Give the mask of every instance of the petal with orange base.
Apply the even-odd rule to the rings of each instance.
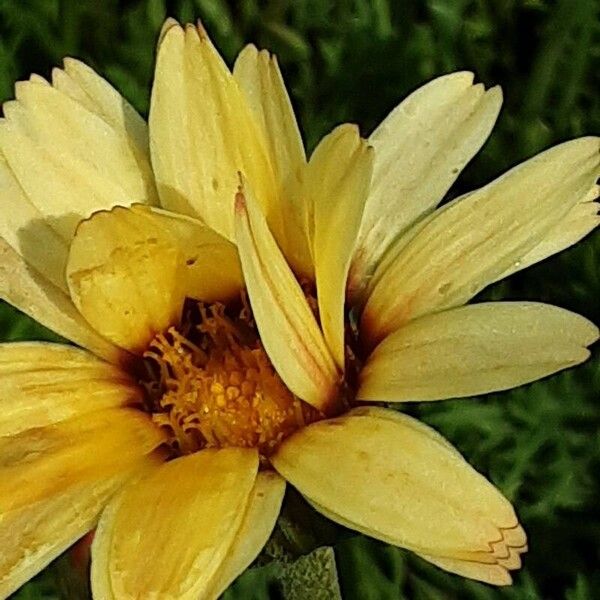
[[[360,303],[369,278],[388,248],[402,232],[439,203],[465,166],[484,144],[494,125],[502,102],[502,94],[498,86],[486,91],[482,84],[473,85],[473,73],[457,72],[437,78],[416,90],[389,114],[368,139],[375,150],[375,163],[372,187],[366,206],[355,257],[352,265],[349,286],[350,300]]]
[[[95,411],[129,405],[142,405],[142,393],[135,380],[119,368],[95,357],[86,351],[65,345],[35,342],[0,343],[0,376],[2,383],[0,390],[0,437],[14,435],[28,429],[43,427]]]
[[[554,306],[530,302],[492,302],[471,305],[425,316],[410,322],[385,338],[368,358],[360,374],[360,384],[356,399],[363,400],[399,402],[433,400],[470,396],[507,389],[536,380],[584,361],[590,356],[587,347],[598,338],[598,328],[586,319],[576,314]]]
[[[236,237],[250,301],[262,342],[277,372],[289,389],[300,398],[320,410],[327,411],[335,400],[340,376],[315,318],[299,285],[268,228],[267,224],[248,187],[236,196]]]
[[[311,156],[307,171],[305,187],[310,204],[309,226],[316,277],[316,285],[320,320],[324,336],[340,370],[344,370],[345,350],[344,309],[345,305],[347,276],[370,184],[373,161],[373,151],[361,137],[356,126],[346,124],[338,127],[321,141]]]
[[[128,408],[112,408],[89,413],[64,421],[23,431],[14,435],[0,437],[0,514],[20,509],[84,483],[129,470],[139,461],[164,442],[163,434],[147,415],[136,409]]]
[[[286,440],[271,459],[274,467],[312,503],[327,516],[340,523],[376,538],[420,553],[453,560],[466,560],[512,568],[504,559],[511,554],[508,548],[524,548],[526,539],[511,505],[493,485],[466,463],[459,453],[434,431],[410,417],[385,409],[359,408],[341,417],[309,425]]]
[[[392,247],[374,274],[371,291],[362,318],[362,334],[371,347],[408,321],[420,316],[464,304],[485,287],[524,259],[538,245],[568,218],[569,213],[591,189],[600,174],[600,138],[585,137],[558,145],[517,166],[486,186],[442,207],[413,235],[408,243],[400,239],[398,252]]]

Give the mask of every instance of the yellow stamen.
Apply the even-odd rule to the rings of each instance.
[[[258,448],[263,456],[268,456],[281,441],[299,428],[323,416],[293,395],[276,373],[256,333],[248,307],[243,308],[235,320],[227,316],[223,305],[216,304],[208,308],[199,303],[200,324],[184,335],[174,328],[156,336],[145,355],[153,367],[155,377],[146,386],[150,393],[149,409],[155,422],[168,431],[172,448],[176,453],[188,454],[206,447],[221,447],[230,446]]]

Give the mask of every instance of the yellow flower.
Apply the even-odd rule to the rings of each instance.
[[[438,78],[413,93],[364,141],[354,126],[344,124],[325,137],[308,161],[275,58],[250,46],[240,53],[231,75],[202,28],[167,21],[160,37],[148,132],[145,123],[114,89],[84,64],[68,58],[49,83],[37,76],[16,85],[16,101],[5,104],[0,131],[0,296],[82,348],[34,342],[0,345],[0,596],[7,596],[98,523],[92,550],[92,587],[95,598],[215,598],[256,558],[276,522],[287,479],[319,511],[345,526],[410,550],[446,570],[497,585],[508,584],[527,542],[511,504],[440,435],[407,415],[368,403],[443,399],[481,394],[529,382],[585,360],[598,329],[581,317],[556,307],[527,302],[465,304],[487,285],[571,245],[595,227],[600,154],[598,137],[563,143],[518,166],[485,187],[435,209],[460,172],[486,140],[500,110],[501,92],[473,84],[472,73],[456,73]]]

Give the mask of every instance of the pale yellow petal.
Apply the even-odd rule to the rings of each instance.
[[[306,228],[306,199],[302,192],[302,174],[306,166],[306,158],[302,139],[290,100],[275,56],[264,50],[259,52],[254,45],[248,45],[241,52],[235,62],[233,74],[263,134],[274,172],[277,189],[278,204],[268,217],[269,226],[292,268],[302,276],[313,279],[314,271]]]
[[[360,382],[357,398],[361,400],[394,401],[412,401],[435,400],[476,395],[511,388],[546,376],[584,361],[590,356],[587,347],[598,338],[598,329],[591,322],[572,312],[550,305],[528,302],[493,302],[470,305],[422,317],[411,322],[386,337],[370,355],[360,375]]]
[[[466,561],[455,559],[443,558],[417,553],[420,557],[445,570],[458,575],[493,585],[500,586],[512,585],[512,579],[508,570],[499,564],[489,564],[472,561]]]
[[[582,197],[582,200],[571,209],[564,218],[547,233],[542,240],[518,261],[513,264],[507,271],[498,276],[497,281],[514,273],[543,260],[575,244],[591,232],[600,224],[599,205],[597,201],[600,195],[600,186],[594,185],[590,191]]]
[[[67,275],[73,301],[90,324],[107,338],[122,347],[137,352],[142,351],[156,334],[178,323],[185,298],[190,297],[206,301],[227,300],[242,288],[242,276],[237,251],[234,245],[194,219],[142,206],[128,208],[118,207],[109,212],[98,213],[80,225],[70,250]]]
[[[396,253],[392,247],[374,275],[373,286],[363,314],[362,327],[365,338],[372,346],[412,318],[463,304],[521,260],[558,225],[594,184],[600,171],[600,138],[589,137],[566,142],[542,153],[511,170],[490,184],[443,207],[420,228],[407,244],[400,238],[401,249]]]
[[[0,121],[0,234],[23,259],[57,287],[67,290],[64,272],[69,244],[78,221],[98,209],[135,202],[156,203],[156,194],[149,162],[146,124],[113,88],[84,64],[67,58],[65,70],[55,69],[53,73],[54,86],[37,76],[16,84],[17,100],[6,103],[3,107],[6,118]]]
[[[405,229],[439,203],[464,167],[484,144],[494,125],[502,102],[502,91],[496,87],[486,91],[482,84],[473,85],[473,73],[459,72],[440,77],[419,88],[394,109],[368,139],[375,150],[375,162],[372,188],[366,206],[357,249],[351,269],[349,292],[354,302],[359,301],[367,281],[388,248]]]
[[[102,337],[88,324],[75,307],[69,296],[49,281],[45,279],[27,264],[18,253],[0,237],[0,297],[45,326],[62,336],[89,350],[96,355],[114,363],[119,363],[125,359],[126,353]]]
[[[239,53],[234,66],[233,75],[243,94],[263,133],[279,184],[283,187],[289,179],[298,179],[297,171],[306,161],[302,139],[290,100],[275,56],[264,50],[259,52],[254,45],[248,45]]]
[[[29,199],[0,152],[0,235],[11,248],[28,264],[45,277],[49,282],[63,291],[67,291],[64,271],[68,252],[68,242],[45,219],[43,215]]]
[[[68,61],[66,71],[55,70],[54,87],[38,78],[16,84],[16,100],[3,105],[5,117],[0,123],[0,153],[2,157],[2,171],[8,171],[12,180],[11,187],[20,189],[14,196],[3,183],[0,188],[1,204],[0,233],[26,261],[31,262],[45,275],[34,242],[45,243],[46,239],[53,243],[48,249],[52,254],[48,270],[51,280],[60,286],[55,261],[59,261],[55,240],[45,231],[49,228],[68,245],[79,221],[98,210],[136,202],[156,203],[156,194],[145,135],[145,124],[130,106],[105,82],[86,66],[76,61]],[[19,238],[15,242],[5,230],[10,230]],[[67,254],[62,250],[62,269]]]
[[[352,409],[352,415],[357,416],[376,417],[380,419],[388,419],[394,422],[400,422],[419,432],[425,436],[429,437],[430,441],[442,445],[445,450],[456,453],[457,457],[462,458],[462,456],[456,448],[445,438],[438,432],[424,423],[400,412],[396,410],[391,410],[382,407],[370,405],[363,405]]]
[[[0,546],[3,550],[0,554],[0,597],[5,598],[37,574],[81,537],[94,527],[104,507],[110,498],[134,473],[128,473],[81,484],[19,510],[3,514],[0,518]],[[145,468],[152,459],[148,458],[137,468]]]
[[[109,505],[101,518],[92,547],[92,590],[95,598],[106,600],[124,600],[138,598],[154,598],[164,600],[195,600],[206,597],[212,579],[222,564],[242,522],[257,475],[258,455],[254,449],[229,448],[217,450],[206,450],[179,458],[164,464],[134,485],[126,487]]]
[[[251,493],[243,520],[234,540],[224,560],[211,585],[207,598],[216,600],[239,575],[254,561],[268,540],[276,523],[280,510],[285,490],[285,480],[273,471],[260,471],[257,476],[256,481]]]
[[[12,172],[31,202],[40,214],[40,218],[49,223],[56,232],[67,242],[72,236],[79,221],[99,209],[121,203],[127,203],[128,198],[121,192],[117,183],[101,173],[79,153],[80,149],[73,151],[73,156],[69,156],[54,149],[47,149],[43,143],[38,143],[24,129],[25,115],[21,105],[16,105],[14,110],[4,107],[8,119],[0,125],[0,149]],[[29,224],[24,222],[23,227],[27,228]]]
[[[134,380],[122,370],[117,367],[98,359],[86,351],[64,345],[36,342],[0,343],[0,378],[2,382],[0,389],[0,437],[14,435],[28,429],[46,426],[94,411],[128,405],[142,405],[142,392]]]
[[[167,17],[162,26],[157,41],[157,49],[159,48],[163,41],[166,34],[171,28],[176,27],[181,27],[178,21],[171,17]]]
[[[35,73],[31,73],[29,77],[29,81],[32,82],[36,83],[40,83],[44,85],[50,85],[50,83],[43,77],[42,76]]]
[[[276,188],[272,169],[262,135],[234,79],[201,26],[186,25],[185,30],[169,21],[164,30],[159,45],[150,111],[151,153],[161,203],[165,208],[200,218],[209,226],[229,239],[233,239],[233,206],[231,201],[238,183],[237,171],[245,172],[269,214],[276,201]]]
[[[344,369],[345,346],[344,337],[344,308],[348,270],[355,246],[371,178],[373,159],[372,150],[360,136],[356,126],[347,124],[340,126],[322,140],[311,157],[306,178],[306,193],[312,205],[312,246],[316,275],[317,294],[320,320],[325,338],[340,370]]]
[[[463,576],[495,585],[507,585],[512,581],[508,569],[517,569],[521,567],[520,554],[527,552],[527,544],[515,548],[507,545],[513,530],[507,530],[502,532],[505,537],[501,542],[489,544],[491,547],[498,546],[502,548],[502,552],[499,557],[492,552],[483,553],[479,552],[459,553],[469,559],[439,557],[425,554],[420,552],[415,552],[417,555],[443,569]],[[360,526],[343,518],[338,514],[323,507],[308,499],[309,503],[319,512],[331,520],[349,529],[353,529],[366,535],[372,536],[392,544],[396,544],[395,540],[382,535],[374,534],[372,530]],[[519,525],[515,530],[520,538],[524,535]],[[508,559],[503,558],[506,555]]]
[[[4,483],[0,489],[0,514],[27,506],[84,482],[119,473],[130,469],[146,455],[150,453],[164,441],[163,434],[147,415],[136,409],[128,408],[118,408],[97,411],[64,421],[24,431],[15,435],[0,437],[0,480]]]
[[[447,558],[496,563],[509,546],[525,546],[525,538],[511,505],[491,484],[464,461],[459,453],[423,424],[418,424],[410,417],[384,409],[358,409],[338,418],[309,425],[287,439],[271,459],[275,468],[317,507],[321,507],[327,515],[345,525],[387,542],[419,552]]]
[[[271,234],[264,218],[246,186],[244,191],[240,190],[236,198],[236,237],[249,296],[262,342],[276,370],[289,389],[301,399],[322,410],[326,409],[336,396],[339,374],[321,331],[300,287]]]
[[[7,118],[9,122],[14,118],[15,125],[35,142],[51,153],[57,149],[70,156],[80,152],[86,163],[95,166],[100,173],[114,166],[109,178],[105,172],[104,177],[118,183],[123,192],[132,196],[127,202],[156,201],[156,192],[149,160],[148,132],[146,123],[130,104],[107,82],[86,65],[77,60],[66,57],[64,70],[54,68],[53,73],[53,84],[40,85],[38,81],[18,82],[15,87],[17,101],[9,104]],[[111,205],[96,208],[107,208]]]
[[[54,87],[66,94],[100,116],[115,128],[128,137],[128,144],[139,165],[147,184],[149,197],[154,198],[156,193],[153,188],[151,172],[149,168],[149,150],[148,127],[145,121],[127,101],[120,95],[118,91],[83,62],[72,58],[64,58],[64,70],[54,69],[52,75]]]

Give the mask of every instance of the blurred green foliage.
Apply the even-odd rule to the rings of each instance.
[[[188,22],[200,17],[229,62],[247,41],[272,50],[278,55],[309,148],[336,123],[353,120],[367,135],[399,100],[418,85],[435,76],[453,70],[472,69],[485,84],[502,84],[506,102],[496,129],[486,147],[461,176],[451,196],[480,185],[507,168],[553,143],[584,134],[600,133],[600,4],[595,0],[340,0],[329,2],[322,0],[128,0],[0,0],[0,100],[11,98],[13,82],[34,72],[47,76],[65,55],[80,57],[109,79],[143,114],[147,112],[157,32],[167,14]],[[592,362],[524,388],[483,398],[424,404],[404,408],[439,429],[514,502],[530,536],[530,551],[513,587],[498,590],[443,573],[408,553],[325,524],[292,497],[265,556],[227,591],[226,600],[278,598],[283,591],[289,599],[339,597],[322,582],[338,573],[341,593],[346,600],[427,599],[544,599],[591,600],[600,591],[600,366],[597,349]],[[570,308],[600,323],[600,236],[596,234],[574,248],[489,288],[481,296],[496,299],[537,299]],[[0,339],[53,339],[52,335],[8,306],[0,306]],[[56,597],[52,574],[49,570],[15,595],[20,600]],[[313,550],[322,543],[334,544],[335,564],[331,552]],[[293,587],[293,581],[305,581],[304,593]],[[309,555],[294,563],[299,554]]]

